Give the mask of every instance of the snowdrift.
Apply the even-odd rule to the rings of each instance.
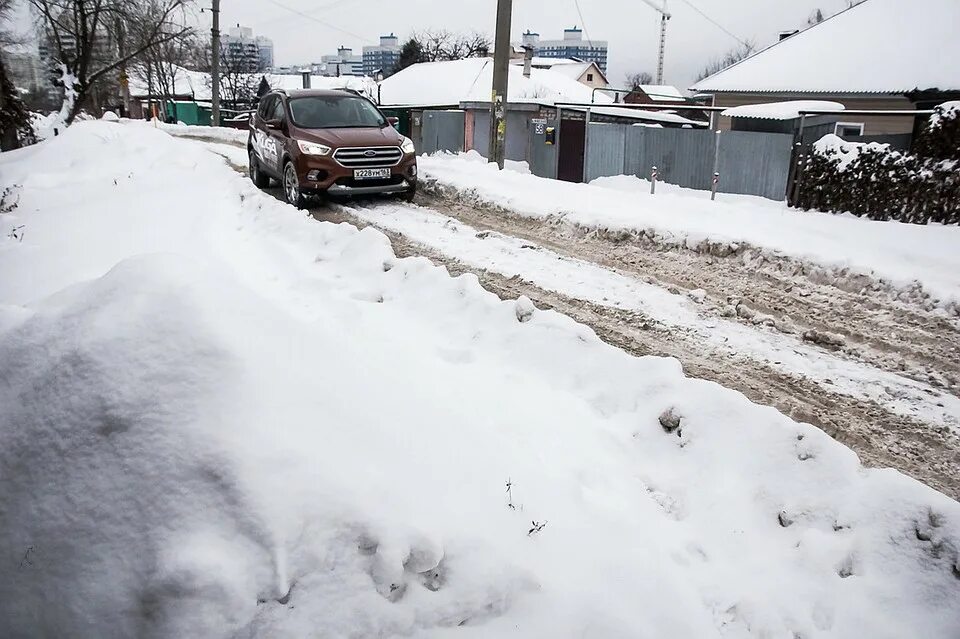
[[[894,471],[863,469],[854,454],[810,425],[799,424],[717,385],[685,378],[676,360],[629,357],[564,316],[537,310],[526,300],[500,301],[469,276],[453,278],[424,259],[397,259],[383,234],[315,221],[255,190],[211,152],[146,127],[84,121],[50,142],[0,157],[0,186],[16,192],[17,206],[0,217],[0,544],[0,635],[7,637],[447,637],[955,637],[960,624],[960,504]],[[7,236],[22,225],[22,241]]]
[[[924,225],[862,219],[849,215],[803,211],[788,208],[786,204],[754,196],[722,194],[712,203],[708,192],[659,183],[653,196],[648,181],[632,176],[600,177],[585,185],[498,171],[474,151],[458,154],[437,154],[419,159],[424,186],[472,203],[498,206],[514,214],[569,226],[585,234],[602,233],[617,241],[650,242],[738,260],[791,273],[801,273],[851,291],[876,291],[930,309],[941,309],[953,317],[960,314],[960,226]]]

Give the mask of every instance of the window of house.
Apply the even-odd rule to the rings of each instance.
[[[835,134],[842,138],[857,136],[862,136],[864,129],[864,123],[853,123],[837,122],[835,128]]]
[[[587,76],[587,80],[588,82],[593,81],[593,75],[592,73],[588,73]]]

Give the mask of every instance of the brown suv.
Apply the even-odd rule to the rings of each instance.
[[[398,194],[411,202],[417,188],[417,164],[413,142],[399,133],[371,101],[361,96],[344,91],[306,89],[293,91],[274,90],[264,96],[250,122],[248,145],[250,177],[257,187],[265,188],[272,178],[280,180],[287,202],[302,208],[308,196],[349,196],[375,194]]]

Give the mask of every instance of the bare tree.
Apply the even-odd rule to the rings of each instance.
[[[98,83],[103,81],[124,64],[140,56],[149,48],[179,38],[191,29],[185,25],[183,9],[191,0],[149,0],[138,2],[126,0],[27,0],[39,13],[43,30],[60,66],[64,95],[60,116],[67,125],[73,120]],[[127,32],[135,35],[126,47]],[[118,26],[126,26],[126,30],[118,30]]]
[[[465,34],[442,30],[426,30],[420,32],[416,32],[411,39],[419,45],[419,56],[418,61],[436,61],[455,60],[474,57],[484,57],[488,55],[491,48],[491,41],[488,36],[475,32]]]
[[[14,0],[0,0],[0,150],[9,150],[34,142],[34,137],[29,115],[8,73],[5,59],[6,47],[18,44],[18,40],[12,30],[8,29],[8,22],[13,9]]]
[[[626,76],[626,88],[636,91],[643,85],[649,85],[653,84],[653,77],[651,73],[645,71],[643,72],[631,73]]]
[[[176,27],[172,39],[149,41],[149,30],[145,34],[143,30],[155,22],[164,8],[162,0],[143,0],[138,8],[138,20],[132,23],[129,39],[133,45],[146,42],[147,46],[140,55],[132,60],[131,72],[147,84],[150,95],[160,97],[162,109],[166,113],[166,104],[175,98],[178,93],[177,82],[186,76],[186,67],[192,59],[196,44],[195,32],[191,28],[184,29]]]
[[[243,59],[236,56],[228,55],[225,49],[221,47],[220,66],[220,95],[221,103],[232,108],[240,110],[246,110],[253,107],[259,100],[258,93],[263,75],[259,73],[251,73],[247,64]],[[193,67],[208,74],[205,78],[206,87],[212,90],[212,81],[209,75],[211,67],[210,43],[204,42],[194,47],[194,58]]]
[[[704,66],[697,76],[697,81],[702,80],[750,56],[756,49],[756,45],[754,41],[749,40],[740,44],[739,46],[728,51],[721,57],[713,60]]]

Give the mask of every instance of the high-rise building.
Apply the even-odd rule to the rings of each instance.
[[[380,37],[380,46],[365,46],[362,53],[363,63],[363,74],[372,77],[378,71],[382,72],[385,77],[391,74],[399,60],[401,49],[397,36],[392,33],[389,35]]]
[[[257,36],[255,40],[258,48],[260,71],[267,71],[273,69],[274,65],[274,46],[272,40],[263,36]]]
[[[322,75],[331,77],[335,76],[354,75],[359,76],[364,74],[363,57],[354,54],[352,48],[341,46],[338,50],[336,55],[326,55],[321,57],[321,63],[313,65],[314,72]]]
[[[564,36],[562,40],[540,40],[540,35],[529,30],[522,35],[522,45],[532,47],[535,56],[555,58],[574,58],[586,62],[594,62],[605,74],[607,70],[607,61],[608,45],[607,41],[595,40],[583,40],[583,30],[575,26],[564,30]]]
[[[268,71],[273,65],[273,44],[271,39],[261,36],[254,37],[252,29],[238,24],[234,27],[230,28],[228,34],[221,36],[221,54],[225,64],[229,65],[232,70],[249,73]]]

